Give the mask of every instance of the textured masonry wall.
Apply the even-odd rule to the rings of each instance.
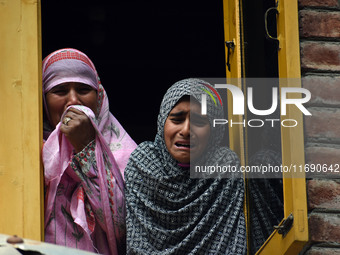
[[[313,117],[305,117],[305,148],[306,164],[318,163],[330,165],[340,163],[340,0],[299,0],[300,47],[301,53],[302,83],[304,87],[311,91],[312,97],[308,105]],[[309,219],[309,243],[304,249],[303,254],[312,255],[327,255],[340,254],[340,173],[328,174],[328,178],[321,176],[307,180],[307,188]]]

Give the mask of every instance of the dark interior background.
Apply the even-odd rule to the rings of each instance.
[[[110,110],[137,143],[147,140],[153,140],[155,136],[157,116],[161,100],[167,88],[180,79],[192,77],[225,77],[225,61],[222,1],[195,1],[191,0],[181,1],[177,0],[169,1],[138,1],[134,0],[114,1],[45,0],[41,2],[42,8],[42,53],[43,57],[58,49],[68,47],[79,49],[88,55],[94,63],[100,76],[102,83],[108,94],[110,102]]]

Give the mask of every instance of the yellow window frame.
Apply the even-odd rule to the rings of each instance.
[[[0,206],[1,210],[0,225],[0,234],[17,235],[28,239],[43,240],[43,174],[40,156],[42,144],[42,122],[41,49],[40,0],[11,0],[9,1],[1,1],[0,8],[0,32],[2,36],[0,42],[0,57],[2,64],[0,71],[0,82],[1,86],[0,101],[1,112],[0,117],[0,188]]]
[[[0,33],[4,36],[0,42],[0,58],[5,65],[0,69],[0,79],[1,83],[0,104],[2,110],[0,130],[1,135],[0,160],[0,207],[3,211],[0,220],[0,233],[11,234],[16,234],[29,239],[43,240],[43,174],[40,156],[42,140],[41,61],[41,29],[40,0],[27,1],[21,0],[2,1],[0,8]],[[305,179],[292,176],[284,176],[284,214],[286,219],[292,213],[295,219],[292,228],[284,238],[275,230],[257,254],[296,254],[308,240],[308,230]],[[298,33],[298,5],[296,0],[287,0],[278,2],[278,37],[280,42],[279,59],[279,78],[300,78],[299,38]],[[242,27],[241,6],[239,0],[224,0],[224,14],[225,36],[226,41],[233,41],[235,46],[230,55],[231,72],[227,71],[227,79],[234,78],[242,78],[242,73],[244,61],[242,51]],[[282,129],[282,159],[284,165],[304,165],[303,129],[301,124],[298,128],[290,129]],[[241,164],[245,163],[244,133],[242,128],[230,128],[230,147],[237,152],[241,159]],[[292,118],[302,123],[302,113],[293,108],[288,110],[287,118]],[[228,105],[232,105],[231,95],[228,93]],[[284,86],[297,86],[289,83]]]
[[[292,227],[285,237],[278,233],[276,228],[256,254],[297,254],[308,241],[307,196],[306,198],[306,183],[304,175],[299,174],[298,178],[293,174],[283,174],[284,212],[284,220],[292,213],[294,219]],[[277,27],[279,43],[278,59],[279,73],[279,78],[288,78],[284,87],[297,87],[296,80],[301,78],[298,16],[298,4],[297,0],[279,0],[277,3],[278,14],[277,15]],[[231,68],[226,70],[227,81],[232,78],[240,78],[244,77],[242,72],[244,69],[244,62],[242,30],[242,6],[240,0],[224,0],[224,19],[225,41],[233,41],[235,45],[229,56]],[[281,128],[282,158],[283,167],[293,165],[297,166],[304,165],[304,151],[303,118],[302,114],[295,106],[287,109],[286,119],[294,119],[298,121],[299,125],[294,128]],[[241,164],[245,164],[245,153],[244,143],[245,135],[242,127],[235,127],[229,128],[230,140],[230,147],[237,152],[241,159]],[[230,94],[228,94],[228,108],[230,119],[232,115],[232,99]],[[245,212],[247,218],[247,203],[245,203]],[[296,78],[294,82],[290,82],[290,78]],[[227,59],[228,50],[227,46],[225,50]],[[301,87],[301,81],[297,85]],[[237,85],[241,88],[241,84]]]

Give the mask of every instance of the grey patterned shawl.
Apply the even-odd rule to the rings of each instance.
[[[128,254],[242,254],[246,254],[246,229],[243,209],[244,197],[244,183],[242,178],[224,179],[191,179],[189,170],[178,165],[168,152],[164,140],[164,123],[169,113],[181,97],[185,95],[194,96],[200,103],[200,98],[205,81],[194,79],[186,79],[176,83],[168,90],[163,99],[160,109],[157,134],[154,142],[145,142],[139,145],[131,156],[125,172],[126,186],[127,224],[127,236]],[[227,165],[239,165],[239,160],[235,153],[228,148],[220,148],[217,144],[216,132],[223,133],[222,129],[211,128],[212,137],[216,139],[211,139],[207,147],[215,153],[206,153],[202,158],[209,157],[216,163]],[[214,118],[221,118],[222,108],[218,108],[208,100],[207,105],[207,111],[210,122]]]

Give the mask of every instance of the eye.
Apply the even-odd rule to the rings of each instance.
[[[85,85],[83,86],[78,87],[77,92],[81,94],[86,94],[93,90],[90,86]]]
[[[171,117],[170,119],[173,123],[177,124],[182,123],[185,119],[182,117]]]
[[[58,95],[62,95],[67,94],[68,90],[64,87],[56,87],[50,90],[52,91],[48,92],[50,93]]]
[[[190,123],[193,125],[197,126],[202,127],[209,124],[209,122],[207,118],[200,115],[192,115],[190,119]]]

